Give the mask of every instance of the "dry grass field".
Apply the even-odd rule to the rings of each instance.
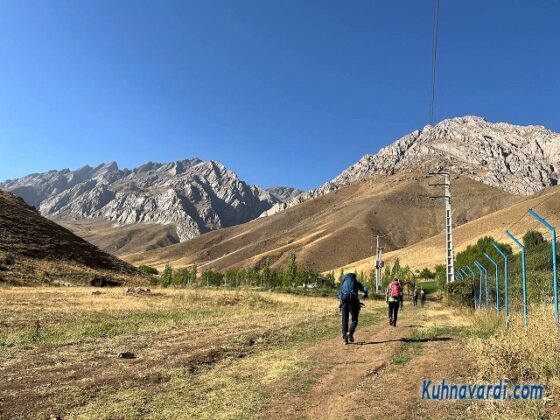
[[[124,295],[122,289],[102,289],[101,294],[92,294],[92,288],[1,288],[0,293],[0,373],[0,418],[48,418],[51,414],[69,418],[252,418],[263,410],[267,402],[267,390],[274,390],[275,383],[288,380],[294,392],[313,383],[314,375],[301,374],[313,369],[319,360],[299,351],[303,344],[338,335],[339,321],[336,299],[310,298],[243,291],[163,290],[141,295]],[[379,304],[371,304],[364,311],[362,322],[367,325],[378,318]],[[118,353],[132,351],[136,357],[130,360],[118,358]]]
[[[547,418],[555,414],[560,362],[557,335],[550,334],[550,311],[532,310],[531,328],[505,331],[495,315],[451,309],[431,301],[424,307],[411,307],[407,302],[396,329],[387,325],[384,302],[366,302],[354,345],[342,346],[339,334],[339,317],[336,299],[297,296],[244,290],[157,290],[144,294],[124,294],[122,289],[62,288],[5,288],[0,288],[0,419],[47,419],[52,416],[67,419],[153,419],[420,418]],[[546,402],[513,404],[459,401],[437,402],[420,400],[420,388],[423,378],[458,382],[492,381],[503,376],[519,381],[546,382]],[[131,359],[117,357],[123,351],[135,354]],[[397,391],[399,399],[387,398]]]

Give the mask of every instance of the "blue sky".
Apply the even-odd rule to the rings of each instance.
[[[428,123],[431,69],[432,0],[389,1],[263,0],[137,1],[47,1],[5,0],[0,2],[0,179],[19,177],[29,173],[115,161],[122,167],[132,167],[148,161],[171,161],[195,156],[221,161],[248,182],[265,186],[286,185],[309,189],[333,177],[365,154],[371,152]],[[435,120],[469,114],[485,116],[488,120],[543,125],[560,132],[560,1],[458,1],[442,0]]]

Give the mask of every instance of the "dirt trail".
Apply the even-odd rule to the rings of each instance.
[[[272,392],[272,401],[269,409],[261,418],[283,418],[337,419],[356,418],[462,418],[464,407],[456,403],[420,402],[420,386],[424,377],[436,380],[443,378],[455,380],[465,371],[465,361],[460,361],[460,343],[455,339],[447,336],[426,340],[416,340],[411,338],[414,328],[431,321],[433,317],[429,312],[408,307],[401,313],[397,328],[390,327],[385,318],[376,325],[358,329],[355,344],[344,346],[339,338],[317,343],[306,349],[310,357],[317,357],[322,367],[314,384],[307,390],[293,391],[288,383]],[[395,358],[404,351],[411,351],[410,345],[416,345],[415,350],[418,354],[408,356],[412,360],[398,365],[394,363]],[[445,326],[445,312],[439,318]]]

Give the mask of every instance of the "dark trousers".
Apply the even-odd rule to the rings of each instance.
[[[342,322],[342,335],[344,338],[348,334],[353,335],[357,327],[360,309],[359,299],[352,299],[347,302],[342,302],[341,306]],[[349,328],[349,317],[351,314],[351,323]]]
[[[396,325],[399,307],[400,303],[399,301],[394,302],[388,301],[389,318],[393,325]]]

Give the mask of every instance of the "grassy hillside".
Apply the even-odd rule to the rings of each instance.
[[[160,268],[168,262],[175,266],[185,266],[196,262],[201,268],[210,267],[222,270],[230,267],[259,266],[267,256],[273,268],[285,265],[290,252],[296,252],[300,266],[310,265],[319,270],[328,270],[372,255],[375,234],[386,235],[385,244],[389,250],[402,248],[434,235],[443,229],[443,214],[440,203],[430,199],[430,195],[439,194],[438,190],[428,185],[435,181],[422,174],[408,173],[382,178],[372,179],[343,188],[335,192],[304,203],[273,216],[256,220],[246,224],[205,234],[187,242],[151,251],[123,256],[125,260],[136,265],[145,264],[152,265]],[[454,217],[456,224],[461,224],[521,201],[526,198],[512,195],[464,177],[455,176],[453,180],[456,206]]]
[[[511,243],[508,237],[503,234],[507,228],[513,234],[520,237],[529,230],[537,230],[543,233],[546,239],[551,237],[548,231],[527,213],[527,208],[532,208],[554,225],[560,226],[560,187],[553,187],[536,196],[514,204],[508,207],[470,222],[454,228],[454,241],[456,253],[462,251],[470,244],[474,244],[479,238],[489,235],[503,242]],[[398,257],[403,265],[408,265],[414,270],[426,267],[432,268],[437,264],[445,264],[445,235],[441,233],[430,238],[401,249],[386,253],[384,257],[385,261],[389,264]],[[373,265],[373,256],[348,264],[344,265],[345,270],[354,269],[368,271]],[[457,197],[454,202],[455,207],[459,204]]]
[[[107,252],[118,256],[128,254],[146,251],[163,247],[179,243],[179,238],[177,234],[175,225],[146,224],[142,223],[120,226],[114,226],[112,222],[101,219],[84,219],[78,220],[54,219],[55,222],[68,229],[77,235]]]
[[[59,282],[82,283],[97,275],[121,277],[125,281],[138,274],[134,267],[103,251],[64,228],[38,214],[34,209],[28,206],[20,199],[7,192],[0,191],[0,259],[0,282],[8,282],[14,284],[55,283]]]

